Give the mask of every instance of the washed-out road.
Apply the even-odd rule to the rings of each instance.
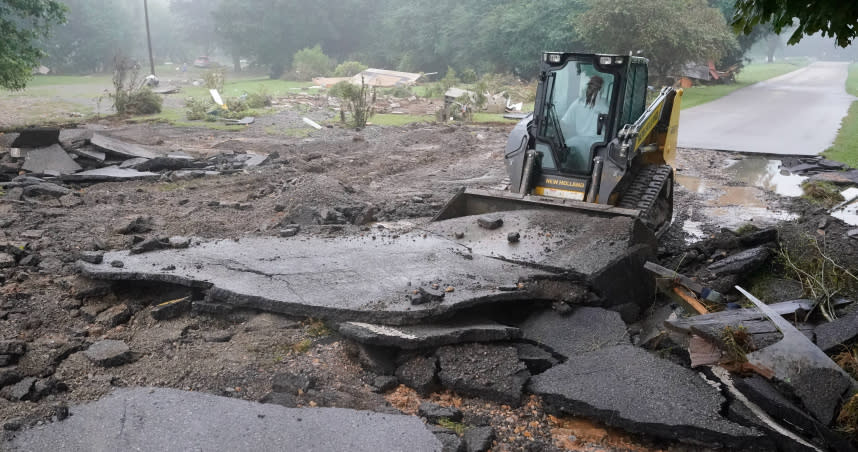
[[[841,122],[854,98],[845,92],[845,83],[848,72],[848,63],[832,62],[816,62],[806,67],[784,75],[737,90],[723,98],[682,111],[680,118],[679,147],[790,155],[816,155],[831,146],[838,132]]]

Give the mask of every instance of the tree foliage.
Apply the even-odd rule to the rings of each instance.
[[[587,0],[588,9],[572,20],[580,37],[593,48],[601,52],[627,54],[632,51],[650,59],[651,72],[660,77],[674,76],[685,63],[719,59],[737,45],[736,41],[719,10],[711,7],[703,0],[650,0],[646,2],[635,0]]]
[[[302,79],[309,80],[315,77],[329,75],[334,65],[334,61],[322,52],[321,46],[318,44],[311,48],[304,48],[295,53],[292,66],[295,71]]]
[[[751,33],[759,24],[770,24],[776,34],[792,27],[797,26],[789,38],[789,44],[797,44],[803,36],[820,33],[824,36],[834,38],[839,47],[848,47],[858,34],[858,2],[839,0],[736,0],[736,10],[732,23],[736,29],[746,34]]]
[[[38,66],[44,52],[39,45],[39,40],[49,32],[51,26],[62,23],[65,18],[65,8],[60,2],[52,0],[0,0],[0,87],[13,90],[23,89],[32,74],[32,69]]]

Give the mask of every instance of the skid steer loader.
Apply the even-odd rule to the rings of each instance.
[[[670,164],[675,156],[681,92],[669,87],[664,88],[647,108],[648,79],[647,60],[637,56],[548,52],[543,54],[534,112],[515,126],[508,140],[504,156],[509,179],[508,191],[467,189],[454,196],[436,216],[434,221],[503,211],[531,209],[566,209],[604,215],[624,215],[638,218],[658,236],[670,225],[673,208],[673,171]]]

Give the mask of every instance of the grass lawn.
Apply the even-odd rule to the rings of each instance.
[[[847,115],[842,121],[840,129],[832,147],[823,152],[823,156],[827,158],[845,163],[854,168],[858,167],[858,101],[852,103]],[[846,89],[848,93],[854,96],[858,96],[858,64],[852,64],[849,68],[849,74],[846,83]]]
[[[741,88],[791,72],[807,65],[808,60],[799,60],[791,62],[775,63],[770,64],[764,63],[756,63],[745,66],[736,78],[736,83],[722,85],[700,86],[684,89],[684,93],[682,97],[682,109],[688,108],[715,100]]]

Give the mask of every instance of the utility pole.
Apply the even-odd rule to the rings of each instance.
[[[149,22],[148,11],[148,0],[143,0],[144,6],[144,11],[146,27],[147,39],[149,57],[151,74],[155,75],[154,63],[152,51],[151,39]]]

